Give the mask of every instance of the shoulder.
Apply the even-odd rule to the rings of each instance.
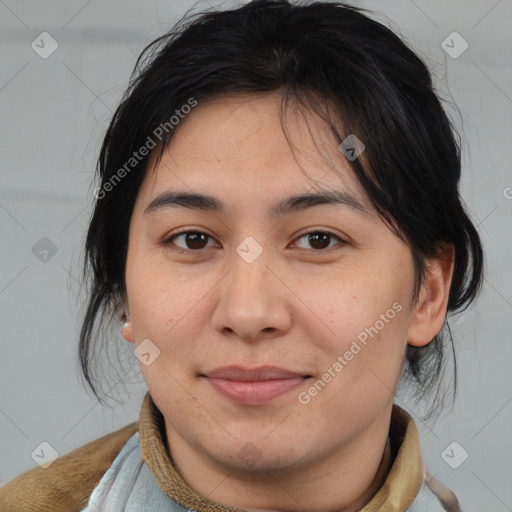
[[[87,505],[90,495],[126,443],[138,430],[138,422],[134,422],[120,429],[88,443],[58,458],[46,469],[38,467],[29,470],[19,475],[0,488],[0,511],[5,512],[35,512],[52,510],[56,512],[63,511],[69,512],[81,510]]]

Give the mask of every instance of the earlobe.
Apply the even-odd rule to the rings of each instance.
[[[133,333],[133,327],[131,321],[128,320],[128,321],[124,323],[121,333],[122,337],[127,341],[131,343],[134,343],[135,339]]]
[[[427,267],[425,281],[422,286],[419,298],[414,311],[407,338],[408,344],[416,346],[425,346],[439,333],[445,322],[450,289],[453,272],[455,252],[453,245],[444,245],[439,247],[437,257],[430,259],[426,262]]]

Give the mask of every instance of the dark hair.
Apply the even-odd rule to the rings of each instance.
[[[86,380],[98,399],[91,371],[97,327],[121,314],[126,295],[125,276],[129,224],[134,204],[146,170],[148,156],[134,158],[134,153],[158,133],[160,157],[176,130],[169,129],[169,119],[192,99],[200,103],[219,96],[246,93],[255,94],[281,90],[286,104],[291,100],[322,118],[340,143],[350,134],[355,134],[366,146],[363,157],[348,161],[354,173],[381,217],[397,235],[409,245],[416,272],[415,300],[425,273],[425,258],[435,257],[443,244],[454,244],[455,264],[448,304],[448,313],[463,311],[477,295],[483,279],[483,252],[479,236],[464,208],[459,193],[459,181],[461,173],[460,138],[444,110],[434,89],[430,72],[422,60],[392,31],[366,15],[366,10],[342,3],[320,2],[298,5],[285,0],[255,0],[235,9],[186,14],[171,31],[147,46],[139,56],[128,87],[106,133],[98,160],[97,171],[101,182],[87,236],[83,276],[90,285],[87,307],[80,334],[79,350],[81,367]],[[403,376],[417,383],[416,399],[430,395],[443,371],[445,333],[454,346],[446,319],[443,329],[428,345],[421,347],[408,346]],[[454,395],[456,390],[456,368],[455,364]]]

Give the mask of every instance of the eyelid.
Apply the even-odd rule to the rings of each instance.
[[[163,246],[171,244],[174,239],[181,235],[191,233],[201,234],[205,235],[211,239],[215,240],[215,237],[206,232],[199,229],[189,228],[184,228],[184,229],[170,234],[165,236],[161,243]],[[189,249],[183,249],[177,246],[176,250],[190,253],[195,252],[199,253],[201,250],[194,251]]]
[[[328,253],[338,245],[343,246],[350,244],[345,238],[325,228],[306,228],[308,229],[295,235],[292,243],[294,243],[307,235],[318,233],[326,234],[338,239],[339,241],[335,246],[324,249],[309,249],[299,248],[304,251],[317,254]],[[174,239],[181,235],[191,233],[202,234],[214,240],[217,240],[213,236],[206,232],[199,229],[189,228],[183,228],[183,230],[172,233],[164,238],[161,244],[165,246],[171,244]],[[210,249],[213,247],[208,247],[196,250],[186,249],[176,246],[175,250],[184,253],[198,253],[202,252],[206,249]]]
[[[349,244],[344,238],[328,229],[316,228],[308,228],[308,230],[304,232],[297,234],[294,238],[293,243],[295,244],[297,240],[299,240],[305,236],[317,233],[326,234],[339,240],[338,244],[328,248],[324,249],[308,249],[300,248],[309,253],[313,253],[320,254],[324,253],[326,254],[335,249],[336,249],[336,246],[344,246]]]

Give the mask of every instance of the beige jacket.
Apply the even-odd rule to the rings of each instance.
[[[165,510],[179,510],[176,504],[201,512],[241,512],[237,508],[214,502],[200,495],[185,483],[171,461],[164,442],[165,437],[164,420],[148,392],[143,401],[138,421],[82,446],[67,454],[58,458],[46,469],[38,467],[26,471],[0,488],[0,512],[77,512],[96,509],[89,502],[92,492],[98,491],[107,471],[112,474],[128,459],[119,457],[121,450],[130,444],[137,448],[138,466],[147,465],[150,482],[170,507]],[[460,512],[458,501],[453,493],[425,471],[421,455],[417,429],[411,416],[395,404],[393,408],[390,432],[391,451],[396,454],[393,464],[383,485],[362,511],[367,512],[441,511]],[[140,484],[146,489],[151,488],[147,483]],[[145,505],[148,497],[144,497]]]

